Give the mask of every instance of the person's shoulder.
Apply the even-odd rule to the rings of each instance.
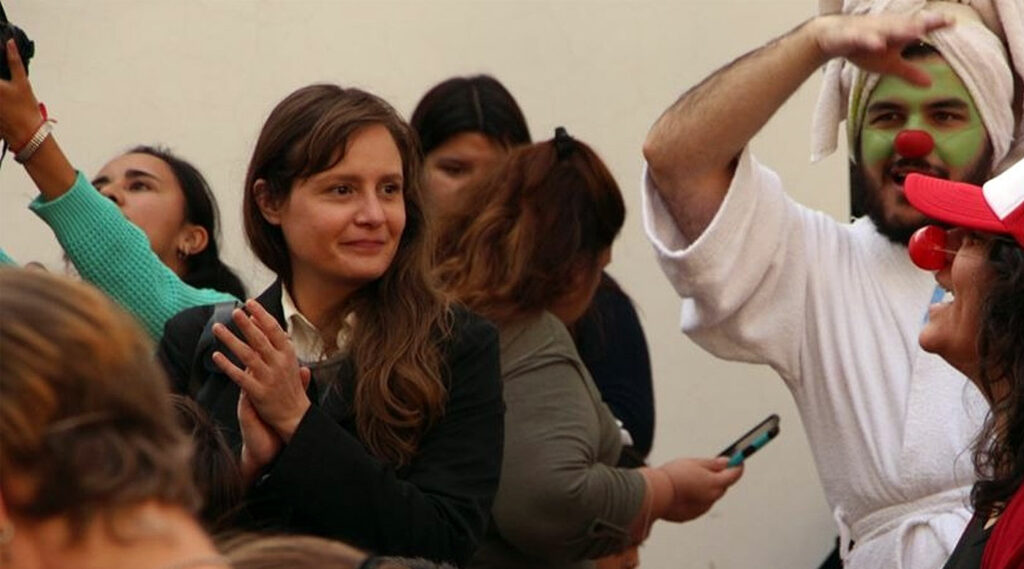
[[[165,338],[169,333],[189,335],[193,334],[198,337],[219,308],[223,313],[218,315],[218,320],[224,319],[224,323],[230,327],[235,327],[229,320],[230,310],[240,305],[239,301],[229,295],[224,294],[222,301],[200,305],[184,309],[167,321],[164,332]],[[279,282],[275,282],[262,292],[255,300],[270,312],[272,316],[280,320],[281,304],[281,286]]]
[[[524,324],[524,335],[532,337],[536,345],[548,348],[557,348],[568,345],[574,345],[570,334],[564,323],[552,313],[547,311],[543,311],[534,318]]]
[[[504,373],[515,374],[525,368],[531,368],[558,362],[579,363],[579,357],[571,336],[562,321],[549,312],[544,311],[502,328],[501,333],[501,350]]]
[[[844,226],[848,234],[852,250],[862,257],[870,261],[872,265],[889,266],[903,271],[909,267],[911,274],[924,273],[912,265],[905,245],[897,242],[883,234],[872,220],[865,215]]]
[[[204,328],[214,311],[216,305],[203,305],[184,309],[165,323],[157,352],[157,357],[171,381],[172,388],[179,393],[186,393],[196,354]]]
[[[633,300],[608,273],[602,272],[602,280],[597,289],[591,304],[592,308],[584,317],[598,315],[612,315],[617,318],[626,317],[637,318]]]
[[[470,347],[496,342],[498,334],[496,326],[490,321],[470,310],[461,304],[455,303],[449,307],[447,316],[450,326],[449,342],[455,347],[464,346]]]
[[[195,345],[212,317],[218,309],[232,309],[238,305],[238,301],[229,295],[224,295],[223,301],[194,306],[182,310],[168,320],[165,325],[162,344],[170,343]],[[280,311],[280,302],[281,286],[279,282],[274,282],[255,299],[277,318]],[[228,321],[230,312],[229,310],[222,315],[218,315],[218,319],[223,318]],[[226,326],[233,327],[231,322],[225,321]]]
[[[164,332],[164,338],[179,337],[194,332],[198,335],[215,310],[217,304],[207,304],[188,308],[179,312],[168,320],[165,325]]]
[[[447,311],[447,330],[446,337],[442,344],[446,382],[451,392],[451,396],[456,398],[475,397],[482,393],[488,393],[487,397],[494,396],[500,397],[501,388],[499,338],[497,329],[493,323],[461,305],[453,304]]]

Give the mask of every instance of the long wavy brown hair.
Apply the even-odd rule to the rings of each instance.
[[[600,254],[612,244],[624,221],[625,208],[619,187],[605,165],[588,145],[565,136],[545,142],[513,149],[507,160],[486,179],[462,190],[465,201],[461,210],[445,220],[438,243],[438,276],[446,290],[473,310],[501,325],[529,317],[546,309],[571,290],[577,280],[573,277],[580,270],[595,269]]]
[[[972,491],[972,503],[977,512],[999,512],[1024,482],[1024,249],[1010,239],[998,238],[992,240],[988,260],[994,274],[982,305],[981,322],[979,334],[979,387],[991,403],[991,410],[976,441],[974,463],[979,479]],[[996,398],[993,386],[1004,382],[1007,388],[999,390],[1006,395]]]
[[[423,212],[422,162],[417,139],[407,124],[387,102],[365,91],[317,83],[297,90],[280,102],[270,114],[260,134],[247,172],[243,212],[248,240],[257,257],[289,287],[292,279],[291,257],[280,228],[268,222],[260,212],[255,189],[257,180],[264,180],[270,201],[287,201],[294,183],[331,167],[343,159],[350,136],[371,125],[382,125],[390,132],[402,158],[406,223],[395,257],[385,273],[350,296],[321,333],[329,347],[344,326],[351,341],[348,347],[356,369],[354,409],[359,437],[375,456],[400,466],[412,458],[426,429],[442,415],[448,392],[443,380],[441,344],[451,333],[450,304],[435,285],[430,273],[431,245],[427,220]]]

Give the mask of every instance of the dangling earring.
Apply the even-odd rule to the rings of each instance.
[[[11,554],[9,546],[13,540],[15,535],[15,528],[13,523],[0,527],[0,559],[6,563],[11,561]]]
[[[177,254],[178,259],[183,261],[187,259],[190,255],[190,251],[187,245],[183,247],[178,249]]]

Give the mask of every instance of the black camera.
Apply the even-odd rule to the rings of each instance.
[[[10,23],[3,8],[2,3],[0,3],[0,42],[0,46],[3,46],[2,53],[2,57],[0,57],[0,78],[7,80],[11,80],[11,74],[6,55],[6,45],[8,41],[13,38],[22,60],[27,74],[28,71],[29,61],[34,55],[34,42],[19,28]]]

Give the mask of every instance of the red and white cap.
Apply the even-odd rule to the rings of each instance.
[[[981,187],[971,184],[946,180],[914,173],[905,178],[904,188],[907,199],[914,207],[931,218],[957,226],[987,232],[1011,235],[1024,248],[1024,159],[998,176],[988,181]]]

